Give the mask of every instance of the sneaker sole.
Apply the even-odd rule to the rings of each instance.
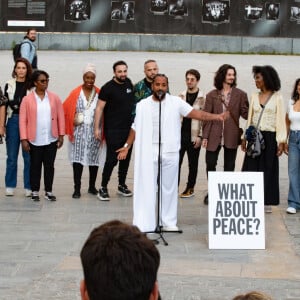
[[[110,201],[110,198],[105,198],[101,197],[98,193],[97,195],[97,198],[102,201]]]
[[[133,195],[133,193],[127,194],[126,194],[120,191],[117,191],[117,194],[124,195],[122,196],[129,197]]]
[[[189,198],[195,196],[195,194],[191,194],[193,195],[180,195],[180,198]]]
[[[44,198],[49,201],[51,202],[55,202],[57,200],[55,199],[51,199],[46,196]]]

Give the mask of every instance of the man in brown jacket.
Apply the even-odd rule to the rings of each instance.
[[[239,138],[240,138],[239,123],[239,118],[241,117],[247,120],[249,104],[247,94],[236,87],[236,71],[234,67],[225,63],[217,70],[214,80],[215,89],[207,94],[204,110],[211,113],[221,113],[227,110],[229,111],[230,115],[229,119],[224,122],[216,122],[212,121],[203,123],[203,130],[202,134],[203,138],[202,145],[206,150],[206,171],[216,171],[218,156],[222,146],[224,150],[224,171],[234,171]],[[208,205],[208,195],[206,195],[203,202]]]

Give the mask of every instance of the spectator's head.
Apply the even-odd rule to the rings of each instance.
[[[266,90],[274,92],[275,91],[279,91],[281,87],[281,82],[279,76],[277,72],[272,66],[268,65],[264,66],[253,66],[252,70],[255,81],[257,88],[262,89],[266,89]]]
[[[80,289],[82,299],[97,300],[157,300],[159,295],[157,280],[157,274],[160,261],[160,255],[154,244],[136,227],[115,220],[106,223],[94,229],[91,233],[84,245],[80,253],[84,275],[84,280],[82,280]]]
[[[118,83],[124,83],[127,77],[127,73],[128,67],[125,61],[119,60],[121,61],[118,61],[113,64],[114,78]]]
[[[25,39],[26,38],[27,38],[33,42],[37,39],[36,38],[37,33],[35,28],[29,28],[26,33]]]
[[[35,87],[37,91],[38,90],[41,91],[45,91],[48,87],[49,78],[49,74],[45,71],[41,70],[37,70],[32,73],[31,83],[31,87]]]
[[[193,90],[198,87],[197,86],[200,80],[201,75],[200,74],[197,70],[193,69],[190,69],[186,71],[185,76],[186,83],[188,90]]]
[[[296,79],[292,94],[292,99],[296,101],[299,100],[300,96],[300,78]]]
[[[233,298],[233,300],[271,300],[273,299],[269,296],[263,293],[255,291],[253,291],[248,293],[239,295]]]
[[[30,88],[30,82],[32,74],[32,69],[31,65],[27,59],[23,58],[18,58],[15,63],[12,73],[12,77],[17,79],[18,81],[22,81],[24,80],[26,82],[27,88]]]
[[[152,59],[148,59],[144,64],[144,71],[146,79],[148,82],[152,82],[154,77],[158,74],[159,70],[156,61]]]
[[[231,87],[235,87],[236,85],[236,70],[233,66],[228,64],[223,64],[225,65],[220,66],[215,75],[214,81],[214,85],[218,91],[223,89],[223,84],[227,84],[231,86]]]
[[[95,83],[96,75],[96,67],[94,64],[90,63],[89,63],[84,67],[83,72],[83,87],[88,90],[94,89],[93,88]]]

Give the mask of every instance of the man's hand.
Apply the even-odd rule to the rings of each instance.
[[[24,151],[29,152],[30,152],[30,146],[28,140],[21,140],[22,148]]]
[[[202,146],[203,148],[207,148],[208,140],[206,139],[202,139]]]
[[[127,156],[129,148],[128,150],[128,147],[123,147],[116,150],[117,154],[118,152],[117,159],[120,160],[125,160]]]
[[[199,137],[197,137],[193,143],[194,144],[194,148],[196,149],[200,147],[201,145],[201,138]]]
[[[227,120],[230,116],[230,115],[229,111],[226,111],[218,115],[219,118],[218,119],[219,121],[223,121]]]

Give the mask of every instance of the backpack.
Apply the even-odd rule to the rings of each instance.
[[[16,44],[13,48],[13,57],[15,62],[18,58],[22,57],[21,56],[21,47],[23,43],[29,43],[31,47],[31,44],[27,41],[23,41],[21,42]]]

